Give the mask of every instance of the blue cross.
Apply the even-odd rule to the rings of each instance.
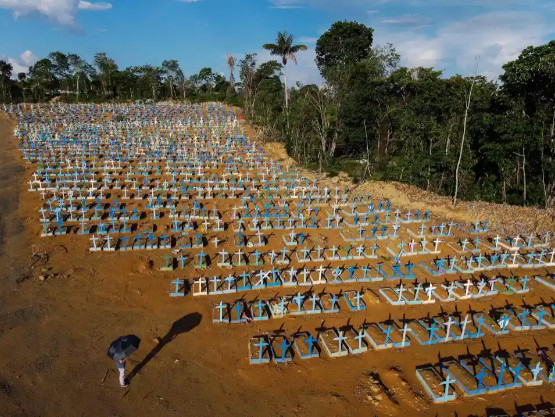
[[[259,353],[259,357],[258,359],[262,361],[265,349],[264,348],[269,345],[261,336],[258,340],[258,343],[253,344],[257,347],[258,347]]]
[[[279,359],[286,359],[289,348],[291,346],[290,342],[289,344],[287,340],[284,336],[282,343],[277,346],[281,349],[281,358]]]

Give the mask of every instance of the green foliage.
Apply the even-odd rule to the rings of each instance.
[[[401,181],[447,195],[453,195],[455,172],[462,139],[466,101],[473,84],[459,175],[459,197],[514,204],[555,206],[555,112],[553,102],[555,98],[555,40],[544,46],[526,48],[518,59],[505,65],[501,86],[482,77],[471,78],[459,76],[443,78],[441,72],[431,68],[398,68],[399,56],[392,45],[371,47],[373,30],[355,22],[336,22],[316,43],[317,64],[327,83],[327,87],[301,86],[291,92],[291,103],[286,111],[279,96],[281,82],[263,82],[247,94],[253,105],[247,115],[269,135],[283,141],[289,154],[302,164],[335,176],[341,171],[346,172],[357,182],[366,178]],[[256,61],[249,61],[251,74],[257,73]]]
[[[276,38],[276,42],[273,44],[264,44],[263,48],[269,51],[272,55],[276,55],[282,58],[283,65],[286,65],[289,59],[293,60],[296,64],[296,58],[295,54],[300,51],[305,51],[307,48],[307,46],[302,44],[294,45],[293,44],[294,39],[292,35],[286,32],[279,32]]]
[[[286,84],[286,63],[307,46],[294,44],[293,36],[284,32],[278,34],[275,43],[263,46],[280,59],[258,63],[256,54],[246,54],[238,63],[238,80],[234,85],[208,67],[186,78],[176,60],[164,60],[160,66],[144,65],[119,69],[117,63],[101,51],[90,64],[73,53],[53,52],[30,68],[29,74],[13,74],[13,68],[8,62],[0,60],[0,102],[45,101],[55,96],[66,102],[156,100],[223,101],[243,108],[245,115],[269,137],[283,142],[288,153],[300,163],[333,176],[346,171],[356,182],[366,179],[401,181],[446,195],[453,195],[457,162],[462,141],[466,103],[473,85],[459,174],[459,198],[555,207],[555,40],[540,46],[526,48],[517,59],[505,65],[500,85],[481,77],[445,77],[433,68],[399,68],[400,57],[392,44],[372,46],[373,29],[355,22],[336,22],[316,43],[317,65],[326,81],[325,86],[299,85],[289,90]]]
[[[526,100],[528,113],[532,115],[537,106],[542,104],[551,103],[552,106],[555,99],[555,40],[551,40],[548,44],[535,47],[529,47],[523,50],[521,54],[517,60],[507,63],[504,67],[505,73],[500,77],[507,92],[514,96],[520,97]]]
[[[323,76],[327,75],[329,71],[335,68],[343,68],[369,58],[371,53],[371,47],[373,39],[373,29],[356,22],[349,22],[346,21],[334,23],[329,30],[324,33],[318,40],[316,46],[316,63]]]
[[[284,71],[286,71],[286,68],[289,58],[297,65],[296,52],[307,50],[307,46],[302,44],[294,45],[294,36],[285,32],[279,32],[276,38],[276,42],[273,44],[264,44],[263,48],[269,51],[271,55],[276,55],[281,57],[283,65]],[[284,84],[285,84],[284,90],[285,104],[286,109],[288,108],[289,98],[289,93],[287,83],[287,76],[285,72]]]

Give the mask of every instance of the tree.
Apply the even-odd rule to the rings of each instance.
[[[230,74],[229,81],[232,88],[234,85],[234,75],[233,73],[235,65],[235,57],[234,57],[230,54],[226,54],[227,60],[227,64],[230,70]]]
[[[149,65],[142,65],[129,68],[128,70],[133,73],[137,80],[140,89],[139,94],[144,98],[150,98],[153,100],[157,100],[158,96],[158,91],[161,80],[161,72],[160,68]]]
[[[378,45],[373,49],[369,61],[376,63],[377,77],[387,77],[393,73],[397,69],[400,60],[400,56],[397,52],[394,46],[390,43],[386,43],[385,45]]]
[[[55,52],[51,52],[48,56],[48,58],[52,64],[51,71],[56,79],[58,84],[61,91],[65,91],[69,89],[67,81],[69,77],[70,66],[68,56],[61,52],[57,51]]]
[[[251,54],[245,54],[245,56],[239,63],[239,73],[241,84],[241,88],[244,98],[244,102],[245,112],[253,118],[253,114],[254,86],[254,78],[257,64],[256,59],[256,52]]]
[[[75,90],[76,96],[76,100],[79,101],[80,89],[80,83],[81,79],[86,78],[90,75],[92,75],[93,67],[90,65],[76,54],[68,54],[67,58],[69,66],[69,71],[75,79],[76,83]]]
[[[319,88],[314,86],[311,88],[306,87],[306,100],[316,113],[312,120],[313,126],[320,143],[320,148],[318,152],[318,159],[319,171],[322,171],[323,164],[326,159],[334,154],[337,142],[337,129],[334,128],[337,121],[337,109],[331,102],[329,88]]]
[[[164,60],[161,69],[161,73],[167,84],[168,82],[170,89],[170,96],[173,100],[174,96],[174,86],[180,85],[183,83],[184,75],[181,69],[177,60]]]
[[[2,101],[7,103],[8,99],[8,87],[13,68],[9,62],[0,59],[0,82],[2,90]]]
[[[26,102],[26,94],[25,96],[26,84],[27,74],[23,72],[19,72],[17,75],[17,79],[21,88],[23,102]]]
[[[118,69],[117,65],[113,59],[109,58],[105,52],[100,52],[94,55],[94,62],[99,71],[99,75],[104,95],[109,95],[109,90],[112,86],[112,78]]]
[[[297,62],[295,54],[301,51],[307,50],[307,46],[301,44],[293,45],[294,37],[286,32],[279,32],[277,36],[275,44],[264,44],[263,48],[270,51],[271,55],[276,55],[281,57],[284,68],[285,99],[285,107],[288,108],[289,97],[287,85],[287,75],[286,68],[289,58],[297,65]]]
[[[334,23],[329,30],[324,33],[318,40],[316,44],[316,63],[322,75],[326,78],[335,78],[338,71],[343,71],[351,65],[366,59],[370,57],[372,53],[373,29],[359,23],[343,21]]]
[[[471,102],[472,94],[473,90],[476,80],[477,72],[479,61],[479,57],[476,58],[475,74],[471,81],[470,89],[465,101],[465,109],[463,127],[463,132],[460,147],[459,155],[455,171],[455,187],[453,199],[453,206],[455,206],[457,202],[458,191],[459,185],[459,173],[464,147],[467,128],[468,115]]]
[[[211,68],[207,67],[200,69],[198,76],[199,81],[203,82],[202,87],[206,93],[207,92],[210,95],[215,84],[215,75],[212,70]]]
[[[43,99],[50,95],[54,87],[55,87],[56,79],[52,71],[52,62],[46,58],[38,61],[32,66],[29,69],[29,78],[33,94],[37,100]]]
[[[499,77],[504,84],[504,88],[510,95],[524,98],[527,106],[527,112],[531,116],[539,104],[548,103],[552,106],[555,100],[555,40],[551,40],[548,44],[535,47],[530,46],[524,50],[515,61],[512,61],[503,66],[505,72]]]
[[[521,153],[516,155],[523,158],[523,175],[525,179],[525,159],[526,151],[531,152],[526,147],[533,147],[536,154],[540,154],[541,179],[546,207],[555,206],[555,165],[552,161],[555,157],[555,40],[551,40],[548,44],[524,49],[517,59],[502,66],[505,72],[500,77],[504,84],[503,89],[518,106],[521,101],[524,106],[524,112],[527,118],[524,122],[527,126],[526,133],[523,137],[524,143],[526,136],[535,138],[522,148]]]

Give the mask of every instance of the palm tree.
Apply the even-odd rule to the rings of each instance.
[[[230,54],[226,54],[227,58],[227,64],[230,70],[230,78],[229,80],[232,87],[234,86],[234,76],[233,72],[235,64],[235,57],[234,57]]]
[[[297,65],[297,61],[295,55],[297,52],[307,50],[307,46],[301,44],[297,45],[293,45],[293,35],[289,34],[286,32],[279,32],[277,36],[275,44],[264,44],[263,48],[270,51],[271,55],[276,55],[281,56],[284,67],[285,100],[285,105],[288,109],[288,101],[289,101],[287,85],[287,75],[286,66],[289,58]]]

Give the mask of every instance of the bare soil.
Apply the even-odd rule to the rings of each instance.
[[[486,415],[486,408],[500,408],[513,414],[517,407],[555,402],[554,385],[513,390],[469,398],[462,397],[443,405],[433,404],[415,376],[415,367],[445,357],[491,350],[554,346],[553,330],[519,332],[517,336],[486,336],[482,341],[467,341],[423,347],[414,342],[404,350],[389,349],[332,359],[326,357],[303,360],[297,357],[285,364],[249,365],[248,342],[251,337],[280,330],[285,336],[300,330],[313,332],[319,326],[338,327],[403,317],[415,318],[447,312],[487,309],[504,305],[555,301],[553,292],[532,284],[534,291],[524,297],[516,295],[500,296],[490,299],[423,306],[394,307],[382,302],[369,304],[366,311],[352,312],[343,303],[339,314],[293,316],[248,324],[212,324],[212,304],[219,300],[232,301],[242,295],[172,298],[168,296],[169,282],[177,276],[188,278],[196,275],[194,270],[166,272],[158,271],[163,252],[90,253],[87,237],[75,235],[41,238],[37,214],[40,196],[26,191],[26,181],[33,170],[22,161],[13,136],[13,123],[0,114],[0,291],[0,416],[176,416],[277,416],[428,415],[447,416]],[[542,210],[463,202],[453,209],[446,199],[399,184],[369,183],[351,189],[355,192],[369,193],[377,199],[390,198],[395,206],[408,209],[430,209],[437,217],[462,221],[490,218],[493,228],[518,233],[525,230],[554,230],[554,213]],[[119,388],[115,364],[106,355],[108,344],[119,335],[133,333],[142,338],[141,348],[130,358],[128,371],[135,369],[129,389]],[[297,292],[290,289],[260,291],[245,297],[269,299],[276,295]],[[274,159],[288,160],[274,143],[265,147]],[[33,247],[48,256],[31,265]],[[327,180],[342,185],[344,178]]]

